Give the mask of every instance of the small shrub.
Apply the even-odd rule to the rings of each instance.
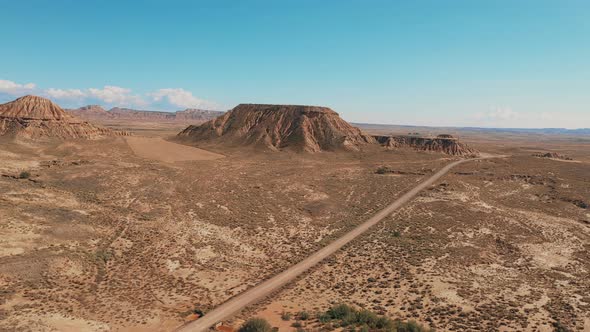
[[[100,249],[95,253],[95,255],[96,259],[106,264],[112,257],[112,253],[108,251]]]
[[[371,326],[375,324],[373,323],[377,320],[378,316],[374,313],[368,310],[360,310],[356,315],[356,323]]]
[[[571,330],[564,326],[561,322],[557,321],[552,323],[555,332],[571,332]]]
[[[392,235],[394,236],[392,237],[400,237],[401,235],[401,233],[400,232],[396,230],[397,231],[393,231]]]
[[[384,174],[388,173],[389,170],[388,167],[384,166],[380,166],[376,171],[377,174]]]
[[[358,326],[358,332],[376,331],[389,332],[389,331],[404,332],[427,332],[432,330],[425,328],[414,321],[404,322],[397,320],[393,320],[375,313],[366,309],[358,310],[353,307],[343,304],[332,306],[326,313],[318,315],[318,320],[324,324],[329,323],[331,327],[341,327],[345,331],[356,331]]]
[[[291,320],[292,315],[290,314],[292,313],[283,311],[281,315],[281,319],[285,321],[287,321]]]
[[[26,179],[30,178],[31,174],[27,171],[24,171],[20,172],[20,173],[18,177],[20,179]]]
[[[298,313],[298,318],[301,320],[305,320],[303,321],[310,319],[310,314],[306,311],[302,311]]]
[[[299,321],[295,321],[291,326],[296,328],[300,328],[302,327],[302,323]]]
[[[272,332],[272,328],[270,324],[264,319],[260,318],[252,318],[248,320],[239,328],[238,332]]]
[[[398,320],[396,321],[395,322],[395,328],[397,332],[423,332],[434,331],[426,328],[414,321],[402,322]]]
[[[332,319],[342,319],[354,313],[354,308],[345,304],[339,304],[330,308],[327,312],[328,316]]]
[[[318,321],[322,323],[327,323],[331,321],[332,320],[331,316],[327,313],[321,313],[317,315],[317,317]]]

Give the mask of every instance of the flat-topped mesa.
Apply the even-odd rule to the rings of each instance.
[[[160,111],[138,110],[118,107],[114,107],[108,111],[113,117],[120,119],[150,120],[174,120],[174,113]]]
[[[312,106],[288,105],[241,104],[215,119],[198,126],[190,126],[178,134],[178,138],[191,142],[197,142],[220,144],[231,146],[251,146],[274,151],[285,150],[290,150],[302,152],[312,152],[346,150],[358,151],[364,145],[375,142],[373,138],[362,133],[358,128],[354,127],[339,117],[338,113],[326,107]]]
[[[224,114],[222,111],[206,110],[189,108],[184,110],[175,112],[175,120],[180,121],[209,121],[215,118]]]
[[[476,156],[480,153],[478,151],[459,141],[453,135],[443,134],[435,137],[427,137],[411,135],[404,135],[386,136],[382,135],[378,136],[373,136],[379,144],[389,149],[392,149],[402,147],[410,147],[416,150],[438,152],[456,156]]]
[[[34,96],[24,96],[13,101],[0,105],[0,136],[8,136],[18,138],[57,138],[61,139],[76,138],[85,138],[89,139],[100,138],[107,136],[112,136],[129,135],[125,132],[118,132],[105,128],[95,126],[67,113],[57,105],[45,98]]]

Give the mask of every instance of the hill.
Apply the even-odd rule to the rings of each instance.
[[[107,111],[99,105],[89,105],[79,108],[66,110],[68,113],[86,120],[131,120],[151,122],[189,122],[200,123],[208,121],[221,115],[225,112],[218,111],[195,109],[187,109],[175,112],[167,112],[143,110],[137,110],[128,108],[114,107]]]
[[[0,136],[6,136],[18,138],[58,138],[62,139],[75,138],[99,138],[107,136],[126,135],[126,133],[113,131],[109,129],[93,125],[74,116],[66,112],[48,99],[31,95],[27,95],[10,102],[0,105]]]
[[[271,151],[288,150],[303,152],[312,152],[346,150],[359,150],[362,146],[374,142],[373,138],[364,134],[357,128],[352,126],[341,118],[336,112],[326,107],[289,105],[240,104],[232,110],[217,118],[199,126],[191,125],[178,134],[179,139],[196,143],[211,143],[232,146],[250,146]]]

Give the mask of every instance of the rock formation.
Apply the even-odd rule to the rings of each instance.
[[[161,121],[169,121],[201,123],[211,120],[223,114],[221,111],[217,111],[194,109],[188,109],[181,111],[173,112],[162,112],[156,111],[138,110],[126,108],[115,107],[106,112],[101,106],[95,105],[90,105],[75,109],[65,110],[71,114],[86,120],[125,120],[148,121],[158,122]]]
[[[175,112],[175,120],[180,121],[187,121],[204,122],[209,121],[218,117],[224,114],[225,112],[208,110],[194,109],[189,108],[182,111]]]
[[[373,136],[377,142],[388,149],[392,149],[400,147],[410,147],[417,150],[426,151],[440,152],[451,155],[458,156],[474,156],[478,154],[478,151],[460,142],[453,135],[443,134],[435,137],[426,137],[410,135],[406,136],[402,135],[394,136]]]
[[[118,119],[141,120],[174,120],[174,113],[166,112],[152,111],[142,110],[138,110],[126,108],[114,107],[108,111],[114,118]]]
[[[572,160],[574,159],[568,156],[559,154],[555,152],[548,152],[544,153],[540,152],[538,153],[534,153],[533,156],[541,158],[557,159],[562,160]]]
[[[110,119],[114,118],[113,114],[108,112],[102,107],[98,105],[90,105],[82,107],[76,109],[70,109],[65,111],[70,114],[85,120],[99,120]]]
[[[371,136],[365,135],[357,128],[342,120],[337,113],[325,107],[286,105],[241,104],[230,111],[215,119],[198,126],[191,125],[178,134],[179,139],[191,142],[212,143],[219,143],[231,146],[251,146],[268,150],[289,150],[303,152],[312,152],[346,150],[358,150],[364,145],[375,142]]]
[[[58,138],[62,139],[75,138],[87,138],[91,139],[117,135],[127,135],[127,133],[113,131],[109,129],[96,126],[75,117],[69,114],[48,99],[29,95],[17,99],[11,102],[0,105],[0,136],[9,136],[21,138]]]

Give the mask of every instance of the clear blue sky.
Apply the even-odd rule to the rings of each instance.
[[[590,1],[545,0],[385,1],[237,1],[212,0],[206,1],[0,1],[2,45],[0,52],[0,102],[28,92],[49,96],[65,108],[90,103],[176,111],[189,106],[230,108],[241,102],[311,104],[331,106],[349,121],[402,124],[498,126],[505,127],[590,127]]]

